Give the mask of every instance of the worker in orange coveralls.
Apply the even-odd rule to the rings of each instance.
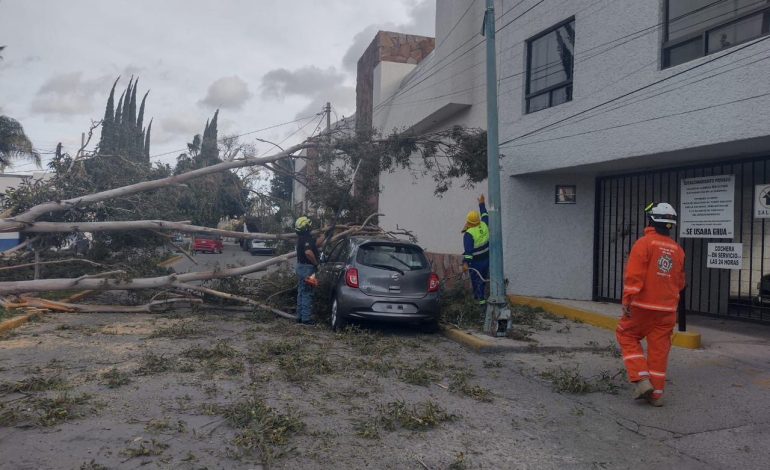
[[[667,364],[680,293],[685,286],[685,276],[684,272],[685,256],[683,249],[670,237],[670,231],[676,224],[677,213],[669,203],[652,203],[645,208],[648,224],[643,236],[634,245],[630,253],[624,279],[622,306],[623,314],[616,331],[616,336],[622,351],[623,359],[630,381],[636,384],[633,395],[634,399],[646,399],[652,406],[662,406]],[[646,358],[640,340],[647,338],[647,354]]]

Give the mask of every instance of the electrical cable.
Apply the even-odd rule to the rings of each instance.
[[[277,124],[260,129],[250,131],[240,134],[233,136],[227,136],[223,138],[217,140],[217,142],[223,142],[225,138],[231,138],[235,137],[237,138],[256,133],[261,132],[297,122],[310,118],[317,116],[322,113],[317,113],[313,115],[301,117],[294,120]],[[184,148],[149,156],[151,158],[155,158],[180,152],[183,152],[189,150],[186,148]]]
[[[705,66],[730,55],[767,40],[770,36],[766,36],[755,41],[742,46],[737,46],[718,56],[702,62],[673,74],[625,93],[616,97],[576,113],[534,130],[530,131],[508,140],[501,142],[500,146],[510,143],[540,132],[561,123],[599,108],[616,101],[652,87],[661,83],[665,82],[694,70]]]

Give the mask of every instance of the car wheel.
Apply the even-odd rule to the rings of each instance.
[[[338,303],[336,298],[332,298],[331,317],[331,326],[333,331],[340,331],[345,328],[347,324],[347,320],[340,314]]]

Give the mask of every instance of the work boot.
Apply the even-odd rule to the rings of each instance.
[[[649,380],[648,379],[644,379],[637,382],[633,395],[633,399],[648,399],[651,395],[654,389]]]
[[[650,395],[646,397],[647,402],[651,405],[655,407],[661,407],[664,405],[663,401],[663,397],[661,396],[655,399],[651,393]]]

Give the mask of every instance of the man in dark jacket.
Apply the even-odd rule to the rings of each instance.
[[[311,318],[313,298],[313,288],[308,282],[308,278],[313,277],[317,269],[320,259],[319,251],[316,242],[311,233],[312,223],[308,217],[302,216],[297,219],[295,223],[295,230],[298,236],[297,238],[296,251],[297,259],[295,271],[298,278],[297,311],[297,322],[306,325],[314,325],[315,323]]]

